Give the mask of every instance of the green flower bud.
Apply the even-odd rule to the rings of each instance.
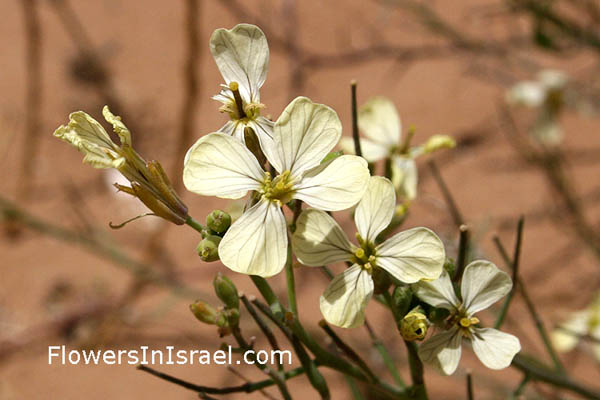
[[[235,308],[231,308],[233,309],[224,310],[226,311],[224,313],[227,319],[229,326],[236,326],[239,324],[240,316],[239,310]]]
[[[411,288],[408,286],[399,286],[394,289],[392,300],[393,298],[394,307],[397,313],[397,317],[404,317],[407,313],[409,309],[413,296]]]
[[[203,301],[198,300],[194,303],[190,305],[190,310],[198,320],[207,324],[213,325],[217,324],[218,313],[214,307]]]
[[[456,270],[456,266],[454,260],[450,258],[446,258],[444,265],[444,268],[450,277],[454,277],[455,272]]]
[[[225,276],[220,273],[218,273],[213,282],[215,292],[219,298],[225,305],[227,309],[239,309],[239,298],[237,290],[235,286],[231,280]]]
[[[337,158],[342,155],[343,155],[343,151],[334,151],[336,152],[331,152],[325,156],[321,162],[321,164],[324,164]]]
[[[227,231],[231,224],[231,218],[229,214],[221,210],[213,210],[206,218],[206,223],[209,228],[216,233],[221,234]]]
[[[416,307],[405,315],[400,324],[400,332],[402,337],[407,341],[423,340],[427,332],[428,324],[427,318],[420,308],[421,307]]]
[[[218,249],[219,244],[221,240],[220,236],[213,235],[209,235],[202,240],[201,240],[197,247],[197,251],[202,260],[207,262],[211,262],[219,260]]]
[[[451,137],[447,135],[434,135],[428,139],[424,146],[424,153],[431,153],[441,149],[454,148],[456,145],[456,141]]]

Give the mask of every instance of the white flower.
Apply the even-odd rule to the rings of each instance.
[[[584,310],[572,313],[572,317],[559,325],[552,333],[552,341],[556,349],[561,352],[567,352],[572,350],[578,343],[582,337],[589,336],[595,341],[592,346],[593,352],[595,357],[600,361],[600,296],[599,294],[593,303]]]
[[[447,322],[449,329],[435,335],[419,347],[419,355],[422,360],[432,365],[441,372],[447,375],[453,374],[458,365],[461,355],[461,343],[463,338],[470,341],[477,356],[486,367],[493,369],[502,369],[508,367],[516,353],[521,349],[519,339],[512,335],[504,333],[495,329],[478,327],[479,320],[474,314],[489,307],[510,292],[512,285],[510,277],[488,261],[478,260],[472,262],[465,268],[461,284],[462,302],[457,297],[448,273],[444,271],[438,280],[427,282],[423,281],[414,285],[415,294],[422,300],[435,307],[444,308],[451,312]]]
[[[245,128],[250,128],[255,132],[262,148],[272,142],[273,132],[273,122],[260,115],[260,111],[264,106],[260,101],[260,89],[265,82],[268,70],[269,54],[268,44],[264,33],[256,26],[248,24],[238,24],[232,30],[222,29],[215,30],[210,40],[210,49],[218,68],[226,83],[219,94],[212,98],[224,104],[220,110],[229,114],[231,120],[226,123],[219,131],[233,136],[242,141],[245,140]]]
[[[415,228],[396,234],[379,245],[375,245],[375,239],[389,224],[392,219],[396,203],[394,188],[388,179],[381,177],[370,177],[368,188],[355,210],[355,218],[359,248],[350,242],[337,222],[325,212],[313,209],[305,210],[298,219],[292,241],[294,252],[301,263],[310,266],[320,266],[341,261],[352,261],[352,266],[334,278],[320,299],[320,308],[326,320],[333,325],[349,328],[361,325],[364,320],[364,310],[374,290],[373,275],[384,270],[400,282],[413,283],[423,279],[436,279],[442,271],[445,255],[443,244],[433,232],[425,228]]]
[[[508,90],[506,94],[506,102],[512,105],[533,108],[539,108],[539,113],[536,119],[530,128],[530,132],[531,136],[542,144],[555,145],[561,142],[563,137],[563,131],[559,124],[558,119],[559,114],[565,104],[566,93],[565,93],[568,77],[563,72],[554,70],[543,70],[538,73],[537,80],[519,82]]]
[[[399,195],[402,199],[410,201],[416,198],[418,178],[415,160],[419,155],[430,153],[439,149],[455,147],[455,143],[453,139],[445,135],[435,135],[423,146],[409,147],[410,136],[402,143],[402,126],[400,118],[394,104],[388,99],[381,97],[376,97],[369,100],[360,108],[358,116],[358,124],[360,129],[369,139],[360,139],[362,155],[368,162],[375,162],[386,158],[390,158],[391,180]],[[352,138],[344,138],[341,142],[342,149],[346,152],[353,153],[355,148]]]
[[[255,191],[257,202],[242,215],[228,230],[219,245],[220,260],[232,270],[243,273],[268,277],[278,273],[284,267],[287,255],[287,240],[286,223],[281,206],[293,199],[302,200],[310,206],[324,210],[334,211],[348,208],[357,203],[364,193],[368,183],[369,171],[364,159],[354,156],[341,156],[321,165],[323,159],[337,143],[341,135],[341,123],[335,111],[324,105],[314,103],[304,97],[298,97],[288,105],[275,124],[273,133],[274,144],[263,149],[270,164],[279,174],[273,177],[262,169],[254,155],[240,141],[221,133],[212,133],[203,137],[194,144],[186,156],[183,179],[188,190],[199,194],[234,199],[241,198],[249,191]]]

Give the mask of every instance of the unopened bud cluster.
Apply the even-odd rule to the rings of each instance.
[[[230,279],[220,273],[218,273],[213,282],[214,289],[217,296],[223,303],[224,306],[214,307],[203,301],[199,300],[190,305],[190,309],[196,318],[202,322],[211,325],[217,325],[219,333],[221,337],[225,336],[231,333],[231,329],[238,325],[240,316],[239,309],[239,295],[236,287]]]

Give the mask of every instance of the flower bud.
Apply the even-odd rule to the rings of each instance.
[[[239,309],[239,298],[237,290],[235,286],[231,280],[225,276],[220,273],[218,273],[213,282],[215,292],[219,298],[225,305],[227,309]]]
[[[408,286],[399,286],[395,288],[392,297],[395,309],[398,317],[402,317],[405,316],[409,309],[413,296],[411,288]]]
[[[215,308],[203,301],[198,300],[194,303],[190,305],[190,310],[198,320],[207,324],[214,325],[217,323],[218,313]]]
[[[456,269],[455,263],[454,260],[448,257],[446,259],[444,264],[443,267],[446,271],[450,277],[454,277],[454,276]]]
[[[202,260],[207,262],[211,262],[219,260],[218,247],[221,240],[220,236],[213,235],[209,235],[202,240],[201,240],[197,247],[197,251]]]
[[[428,139],[424,146],[424,153],[430,153],[434,152],[438,150],[449,148],[454,148],[456,145],[456,141],[451,137],[447,135],[434,135]]]
[[[428,324],[427,318],[420,308],[421,307],[416,307],[408,313],[401,321],[400,326],[400,332],[402,337],[407,341],[423,340],[427,332]]]
[[[206,218],[206,223],[209,228],[216,233],[221,234],[227,231],[231,224],[231,218],[229,214],[221,210],[213,210]]]

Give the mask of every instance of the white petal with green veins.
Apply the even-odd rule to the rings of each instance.
[[[327,163],[318,166],[307,172],[294,187],[295,192],[292,197],[304,201],[312,207],[328,211],[336,211],[346,209],[356,204],[363,196],[369,180],[369,172],[367,163],[363,158],[350,155],[343,155]]]
[[[242,198],[249,190],[258,190],[264,177],[264,172],[251,152],[239,140],[222,133],[211,133],[201,138],[189,149],[184,162],[183,180],[187,189],[195,193],[208,196],[215,196],[223,198]]]
[[[385,241],[376,248],[376,264],[388,272],[397,279],[405,283],[414,283],[424,279],[435,279],[439,277],[442,272],[445,259],[445,252],[443,244],[434,232],[426,228],[419,227],[398,233]]]
[[[456,327],[446,331],[436,334],[424,343],[419,346],[418,353],[421,360],[425,363],[429,364],[442,373],[446,375],[451,375],[456,371],[461,357],[461,350],[462,336]]]
[[[513,358],[521,349],[520,341],[517,337],[497,330],[492,328],[475,328],[471,340],[474,351],[482,363],[487,367],[491,369],[502,369],[508,367],[511,363]]]
[[[468,264],[465,269],[462,277],[461,286],[461,292],[464,306],[468,314],[471,315],[492,305],[509,293],[512,287],[512,282],[510,277],[504,272],[498,269],[493,263],[483,260],[477,260]]]
[[[377,235],[387,227],[392,220],[396,204],[396,198],[394,188],[391,182],[386,178],[378,176],[374,176],[369,179],[369,183],[364,195],[356,207],[354,219],[359,233],[363,239],[368,240],[374,243]]]
[[[361,131],[368,137],[375,142],[386,145],[388,147],[399,145],[401,137],[401,121],[395,106],[390,100],[382,97],[376,97],[369,100],[359,109],[358,118],[358,124]]]
[[[310,266],[321,266],[340,261],[350,260],[353,246],[349,241],[341,228],[335,220],[325,212],[314,209],[309,209],[302,212],[297,221],[296,226],[296,230],[292,238],[292,245],[297,258],[302,264]]]
[[[365,317],[364,312],[366,306],[372,295],[374,288],[373,282],[371,276],[364,270],[360,266],[355,264],[334,278],[329,285],[320,299],[320,309],[327,322],[336,326],[347,328],[353,328],[362,325]]]
[[[263,32],[256,26],[248,24],[238,24],[232,30],[220,29],[215,30],[210,39],[210,50],[221,73],[226,83],[237,82],[242,99],[247,103],[252,102],[256,103],[260,102],[259,90],[266,79],[268,70],[269,52],[267,40]]]
[[[421,281],[412,286],[415,294],[418,297],[423,301],[435,307],[451,310],[457,309],[459,307],[460,303],[454,291],[449,274],[444,270],[438,279],[430,281]]]
[[[364,158],[369,162],[375,162],[383,159],[388,156],[390,152],[390,148],[385,145],[380,144],[367,139],[360,138],[362,157]],[[344,152],[346,154],[355,154],[355,150],[354,141],[352,138],[345,137],[340,140],[340,147]]]
[[[280,207],[276,203],[263,199],[244,213],[238,220],[233,223],[221,241],[219,247],[219,257],[224,265],[236,272],[265,277],[269,277],[278,273],[284,268],[287,256],[287,228],[285,218]]]

